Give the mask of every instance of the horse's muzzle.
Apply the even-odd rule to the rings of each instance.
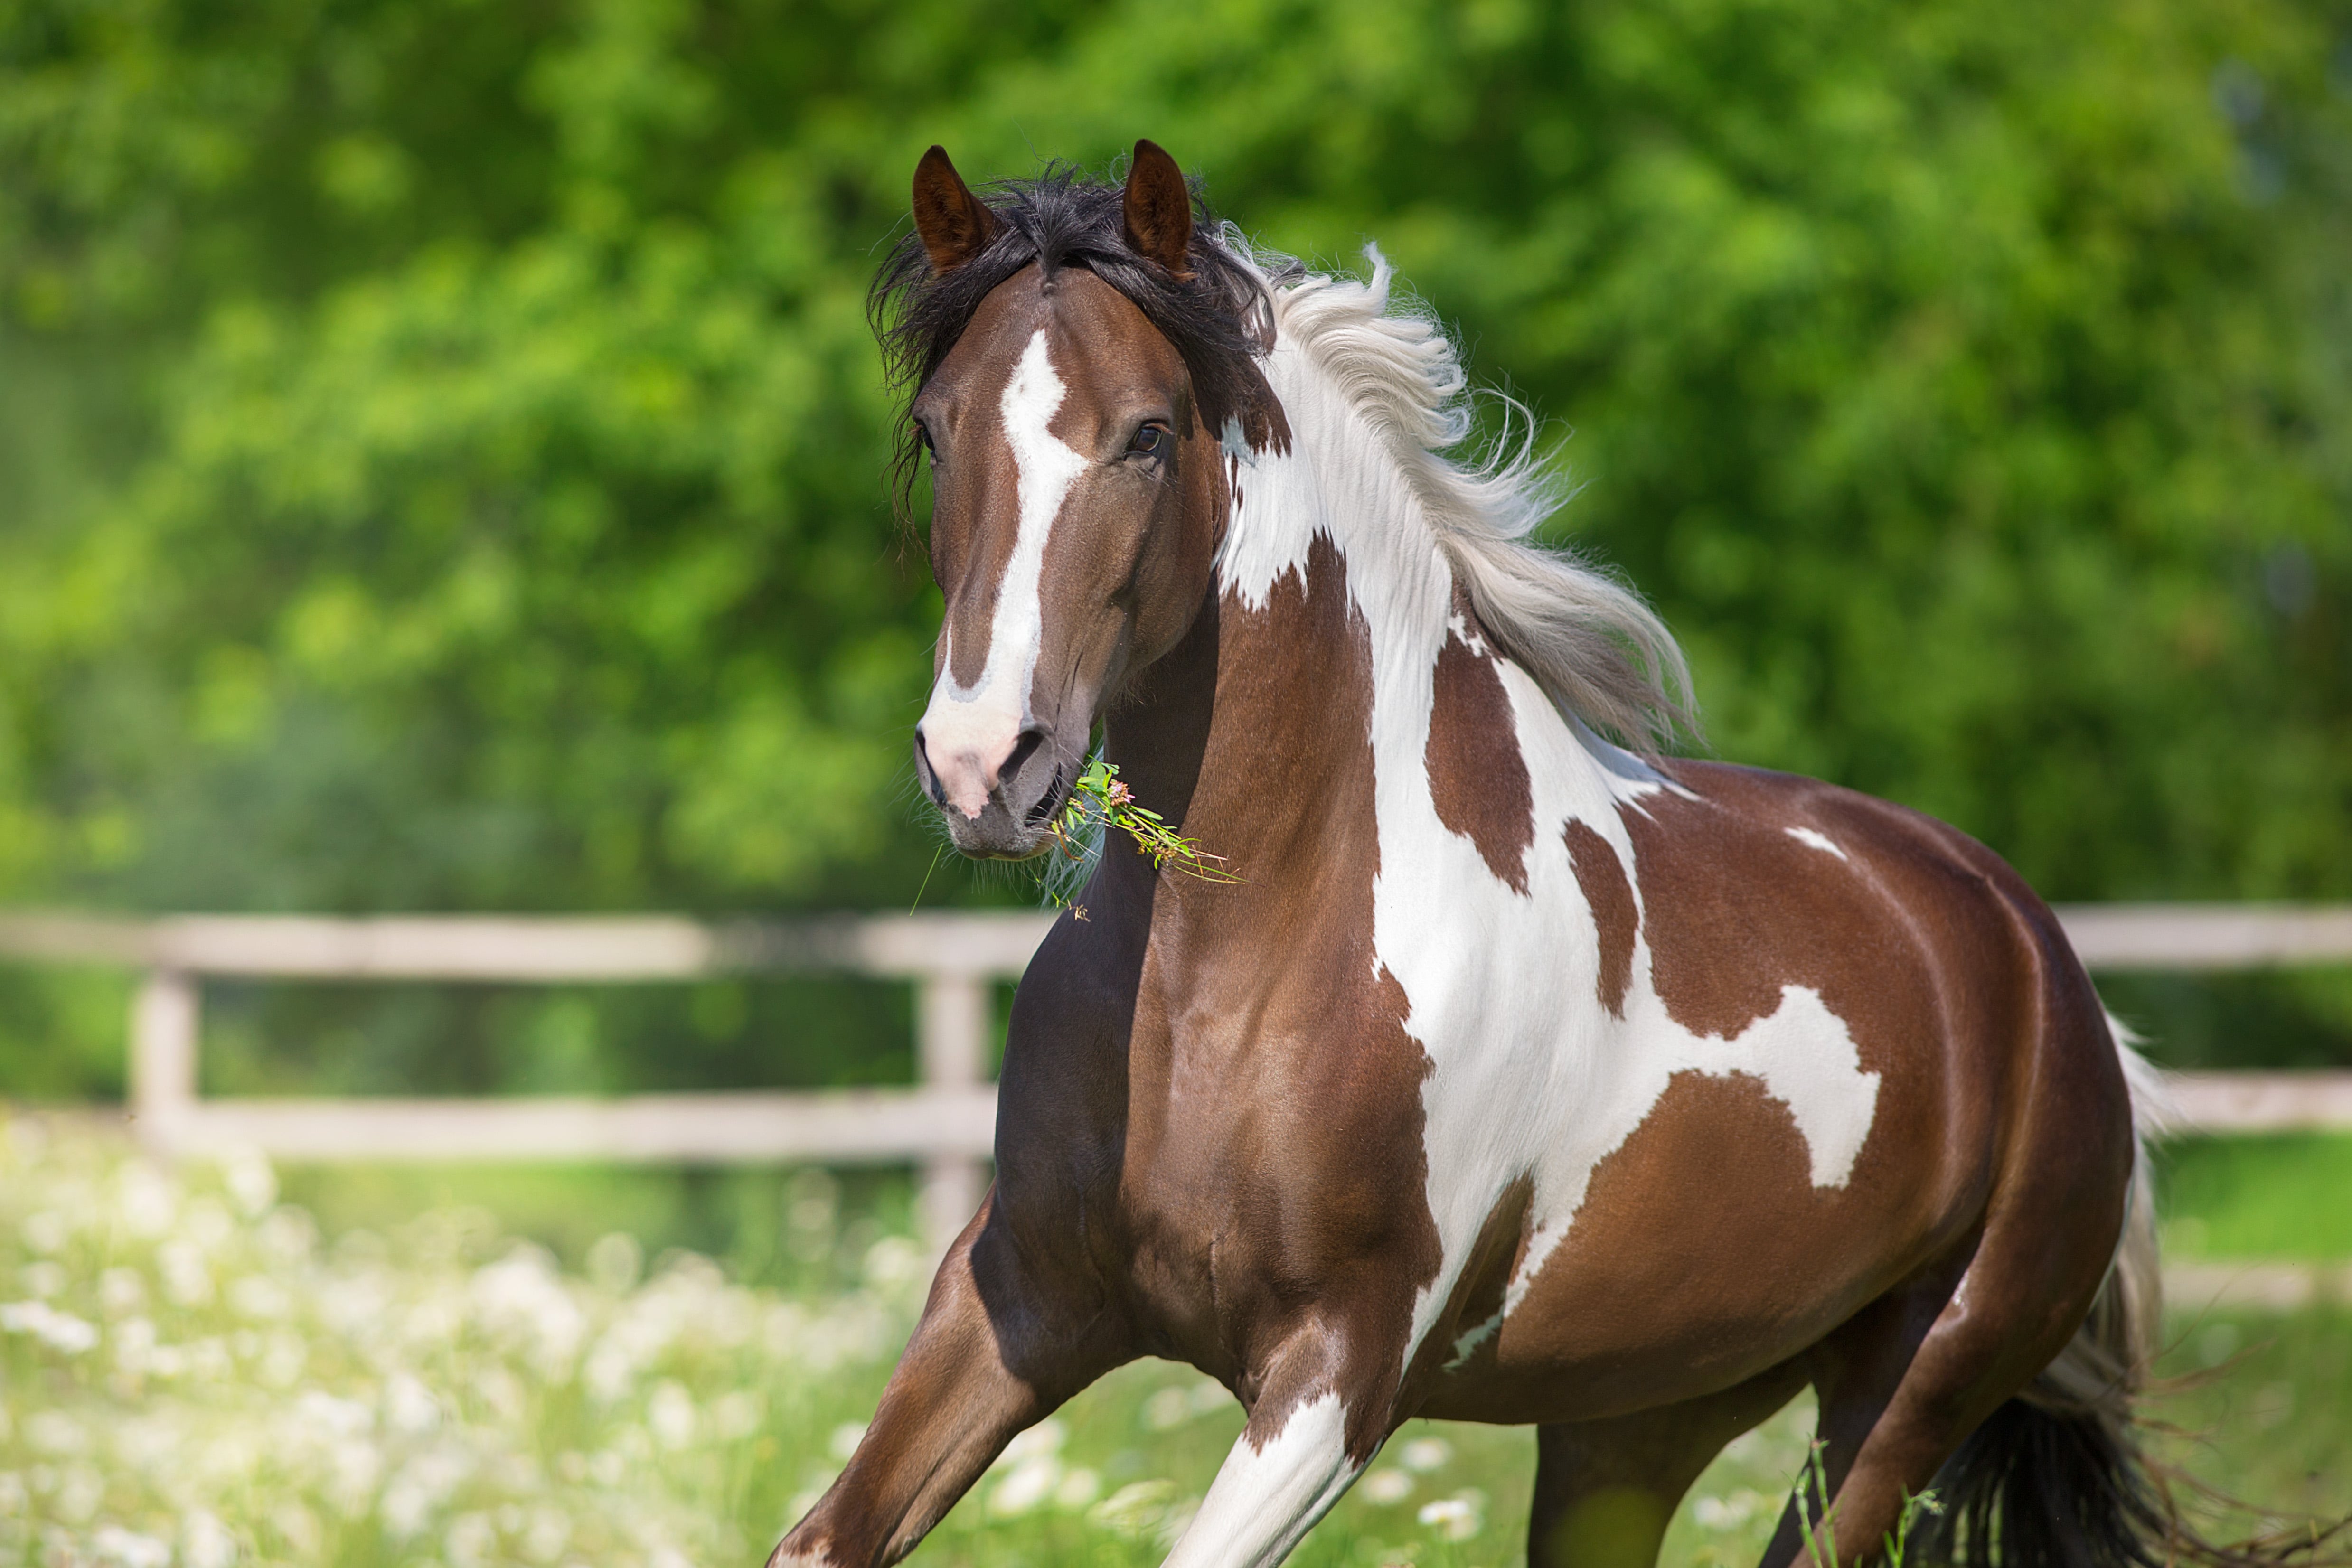
[[[1076,766],[1044,728],[1023,729],[1000,758],[988,758],[982,746],[941,747],[936,755],[925,727],[919,727],[914,738],[914,758],[919,782],[941,813],[959,852],[980,858],[1027,859],[1044,851],[1052,837],[1052,824],[1066,802]]]

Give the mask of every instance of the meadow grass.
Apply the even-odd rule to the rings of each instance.
[[[2168,1217],[2165,1249],[2173,1256],[2331,1261],[2352,1260],[2352,1134],[2311,1133],[2180,1140],[2163,1150],[2161,1209]]]
[[[251,1159],[165,1175],[123,1154],[16,1123],[0,1131],[0,1563],[160,1568],[283,1563],[421,1567],[752,1564],[838,1470],[887,1375],[920,1299],[925,1271],[890,1183],[793,1175],[765,1199],[712,1183],[700,1210],[662,1207],[658,1184],[593,1183],[548,1172],[499,1189],[523,1210],[572,1215],[559,1254],[476,1206],[403,1212],[393,1179],[321,1184]],[[1242,1423],[1231,1396],[1189,1368],[1146,1362],[1115,1373],[1014,1445],[922,1549],[918,1561],[964,1568],[1150,1568],[1189,1516]],[[2210,1375],[2157,1406],[2183,1432],[2163,1447],[2206,1479],[2283,1513],[2352,1511],[2352,1317],[2315,1314],[2179,1320],[2167,1372]],[[1534,1445],[1527,1431],[1415,1422],[1404,1428],[1294,1560],[1311,1568],[1510,1568],[1519,1561]],[[1675,1515],[1664,1561],[1709,1568],[1754,1562],[1808,1453],[1810,1401],[1803,1397],[1718,1459]],[[669,1246],[654,1256],[621,1223],[669,1215],[726,1240],[730,1224],[778,1234],[751,1286],[698,1253]],[[306,1188],[342,1211],[327,1226],[292,1197]]]

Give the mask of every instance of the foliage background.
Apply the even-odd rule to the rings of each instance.
[[[1214,0],[1199,6],[683,1],[0,0],[0,902],[147,909],[699,909],[903,905],[933,857],[904,776],[937,599],[883,505],[884,405],[862,291],[923,146],[945,141],[970,175],[1027,173],[1046,153],[1101,168],[1149,133],[1260,241],[1344,267],[1374,236],[1469,343],[1475,366],[1555,417],[1580,490],[1559,528],[1649,592],[1691,647],[1717,754],[1825,776],[1943,815],[1999,848],[2053,898],[2352,897],[2352,8],[2340,0],[1855,3],[1852,0]],[[609,1087],[866,1078],[904,1070],[903,999],[839,985],[615,995],[251,990],[221,997],[209,1070],[237,1087]],[[2342,976],[2214,985],[2166,979],[2116,988],[2178,1060],[2352,1059],[2352,997]],[[0,974],[0,1090],[102,1093],[118,1070],[120,990],[101,977]],[[945,865],[927,902],[1018,897]]]

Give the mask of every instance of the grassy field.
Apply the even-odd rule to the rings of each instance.
[[[752,1563],[835,1472],[894,1358],[923,1284],[899,1184],[811,1175],[680,1179],[592,1172],[288,1173],[252,1161],[169,1179],[104,1147],[44,1138],[18,1122],[0,1149],[0,1562],[226,1568],[234,1563],[480,1568],[495,1565]],[[1152,1362],[1108,1378],[1015,1446],[927,1544],[919,1561],[981,1568],[1149,1568],[1190,1513],[1241,1422],[1229,1396],[1189,1370]],[[2181,1430],[2165,1448],[2209,1480],[2278,1511],[2352,1511],[2352,1317],[2318,1314],[2180,1321],[2167,1373],[2194,1375],[2155,1411]],[[1525,1432],[1419,1423],[1405,1430],[1297,1558],[1313,1568],[1507,1568],[1517,1561],[1532,1445]],[[1666,1555],[1678,1565],[1751,1562],[1806,1451],[1802,1401],[1727,1452],[1681,1509]],[[2208,1241],[2255,1233],[2252,1167],[2233,1155],[2179,1188],[2235,1197],[2199,1212]],[[499,1211],[431,1201],[488,1195]]]

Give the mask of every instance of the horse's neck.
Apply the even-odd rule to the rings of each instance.
[[[1210,839],[1244,876],[1310,868],[1347,839],[1388,862],[1379,840],[1436,822],[1429,769],[1439,654],[1451,635],[1485,646],[1408,479],[1380,437],[1304,357],[1279,350],[1268,368],[1295,434],[1289,452],[1228,456],[1232,512],[1210,603],[1185,645],[1148,671],[1107,730],[1112,757],[1147,804]],[[1524,677],[1514,673],[1513,713],[1483,713],[1478,721],[1510,724],[1552,769],[1598,773],[1602,765]]]

